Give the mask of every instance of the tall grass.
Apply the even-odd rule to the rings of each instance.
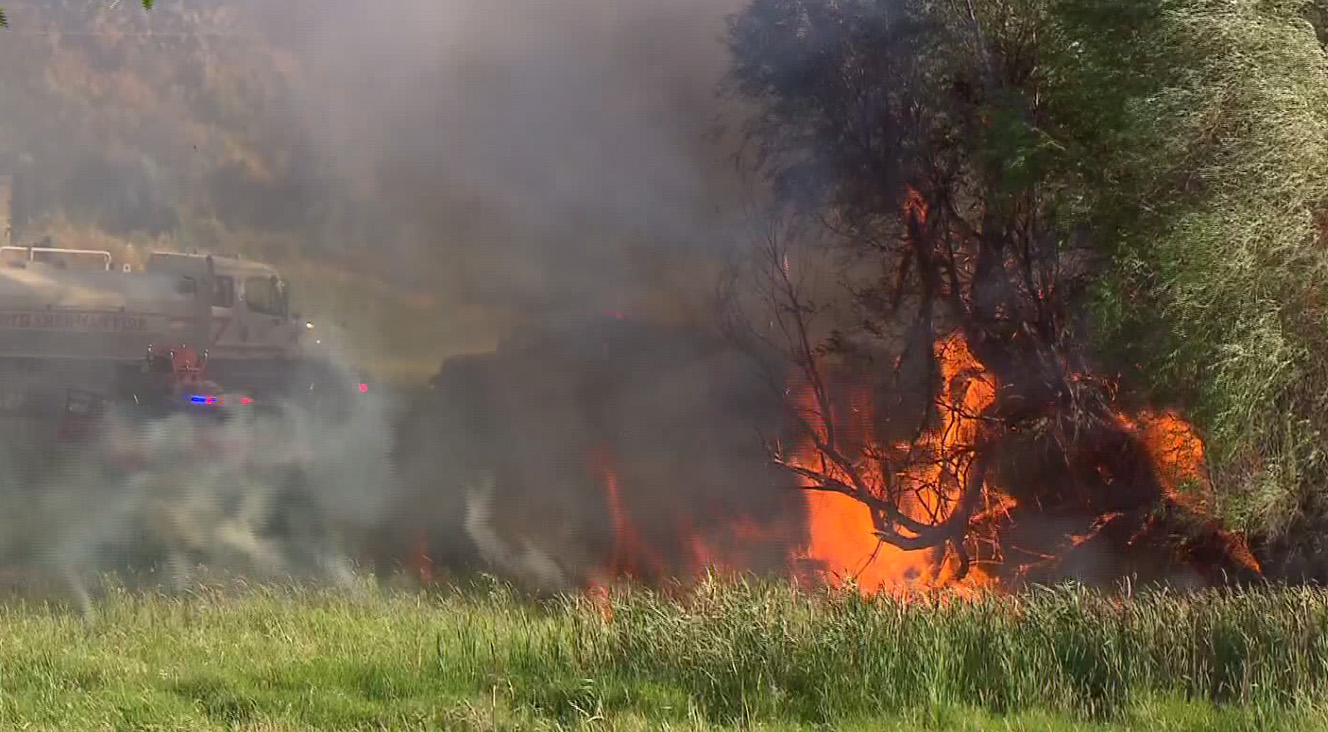
[[[944,726],[1038,728],[1143,723],[1174,729],[1315,727],[1328,723],[1321,700],[1328,689],[1328,592],[1308,589],[1142,595],[1123,602],[1067,588],[971,602],[865,600],[852,593],[809,593],[770,583],[713,583],[673,596],[627,589],[612,596],[608,610],[583,597],[526,602],[495,583],[432,595],[212,589],[177,598],[114,593],[92,623],[27,604],[0,608],[0,727],[95,728],[187,727],[346,728],[517,728],[602,725],[646,729],[760,724],[776,728]]]
[[[723,718],[790,715],[806,721],[899,712],[924,704],[978,705],[999,712],[1041,708],[1081,718],[1112,718],[1138,700],[1162,696],[1271,709],[1291,707],[1328,691],[1328,594],[1307,590],[1178,596],[1158,593],[1123,602],[1075,589],[1047,590],[1024,597],[993,597],[971,602],[866,600],[855,594],[804,594],[779,586],[711,585],[679,602],[644,592],[621,597],[613,603],[612,622],[602,623],[589,611],[559,613],[557,622],[523,629],[523,642],[481,662],[520,673],[558,663],[572,676],[610,675],[636,682],[661,682],[690,690],[706,713]]]

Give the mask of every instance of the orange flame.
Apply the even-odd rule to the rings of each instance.
[[[605,450],[599,449],[592,454],[592,466],[603,481],[613,534],[613,545],[609,565],[609,574],[614,577],[636,577],[653,572],[657,573],[665,566],[657,552],[653,551],[642,538],[635,526],[621,496],[619,479],[613,462]]]
[[[1118,415],[1121,424],[1137,434],[1147,450],[1159,480],[1169,500],[1200,517],[1211,517],[1215,506],[1215,490],[1207,470],[1204,444],[1193,427],[1173,410],[1166,410],[1157,413],[1145,411],[1133,419],[1124,415]],[[1236,562],[1255,574],[1260,574],[1262,569],[1243,536],[1227,531],[1218,531],[1219,539],[1228,555]]]
[[[424,584],[433,583],[435,576],[434,563],[429,553],[428,538],[427,533],[423,531],[418,531],[415,538],[415,550],[410,559],[410,569],[417,579]]]
[[[692,519],[685,511],[688,507],[678,507],[678,514],[652,517],[656,526],[672,524],[674,533],[652,543],[646,540],[633,519],[623,483],[606,451],[599,449],[592,453],[591,462],[595,474],[602,484],[612,532],[612,546],[605,570],[610,579],[657,579],[667,577],[687,581],[703,577],[708,573],[719,575],[739,573],[751,569],[753,554],[772,544],[783,547],[791,544],[791,533],[782,520],[765,525],[749,517],[739,517],[723,528],[722,535],[705,536],[696,531]],[[592,596],[599,598],[607,592],[600,581],[591,581]]]
[[[1137,434],[1144,445],[1155,467],[1159,480],[1170,499],[1200,515],[1206,515],[1213,509],[1213,487],[1206,470],[1204,445],[1192,426],[1171,409],[1158,413],[1144,412],[1134,418],[1121,414],[1117,418],[1125,428]]]
[[[870,394],[859,388],[851,397],[848,419],[821,414],[811,387],[801,388],[800,411],[816,435],[805,440],[789,463],[840,484],[858,487],[874,497],[897,502],[906,516],[927,525],[941,523],[953,513],[962,490],[980,425],[980,415],[995,398],[995,387],[980,369],[962,337],[956,334],[937,342],[935,349],[945,386],[940,425],[913,443],[882,445],[872,436],[875,408]],[[812,490],[805,495],[810,536],[802,556],[825,567],[824,578],[835,585],[852,577],[864,593],[893,593],[947,584],[954,567],[931,550],[905,550],[880,541],[869,507],[853,497],[839,492]],[[858,454],[848,455],[851,471],[836,465],[816,445],[829,442],[827,419],[850,436],[839,439],[843,446],[854,442]],[[1009,509],[1009,500],[993,493],[983,511],[996,513]],[[905,467],[886,475],[891,456]],[[802,486],[817,489],[821,481],[803,476]],[[985,583],[987,576],[979,570],[970,582]]]

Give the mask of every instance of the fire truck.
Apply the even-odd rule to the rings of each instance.
[[[333,368],[327,356],[308,343],[313,326],[290,311],[290,287],[275,268],[263,263],[238,258],[168,252],[152,252],[141,271],[114,260],[108,251],[38,247],[0,246],[0,417],[60,420],[71,390],[112,394],[155,345],[173,344],[207,353],[208,373],[232,388],[263,398],[340,395],[368,386],[358,375],[346,375]]]

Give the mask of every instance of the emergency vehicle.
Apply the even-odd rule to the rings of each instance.
[[[352,389],[366,390],[367,383],[347,384],[304,336],[314,327],[290,311],[290,286],[275,268],[263,263],[238,258],[167,252],[153,252],[140,272],[126,263],[116,263],[108,251],[36,247],[0,246],[0,416],[60,418],[72,390],[104,395],[116,390],[126,370],[138,369],[144,354],[155,346],[172,345],[207,353],[209,372],[220,381],[251,394],[273,397]]]

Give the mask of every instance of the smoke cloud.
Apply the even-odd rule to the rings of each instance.
[[[514,317],[519,331],[481,321],[519,344],[468,366],[459,362],[398,435],[398,478],[384,538],[400,556],[412,552],[417,528],[430,535],[429,554],[445,563],[470,559],[515,575],[544,590],[580,581],[610,558],[614,540],[603,478],[589,466],[597,450],[615,461],[626,503],[647,540],[665,545],[684,539],[678,515],[691,515],[690,531],[722,533],[732,517],[788,509],[770,493],[779,480],[768,470],[749,411],[726,409],[735,395],[754,398],[732,355],[704,338],[649,330],[646,320],[714,326],[712,297],[719,268],[740,238],[747,192],[732,165],[733,141],[722,132],[732,116],[715,95],[727,65],[724,16],[741,8],[742,0],[575,0],[557,3],[410,0],[390,6],[297,4],[262,10],[285,32],[306,76],[298,88],[302,123],[346,196],[362,201],[388,236],[373,239],[371,268],[436,295],[442,312],[469,304],[490,307]]]
[[[502,316],[464,323],[463,308],[477,305],[499,316],[538,315],[554,310],[631,311],[678,318],[705,318],[716,268],[735,238],[746,191],[730,162],[734,142],[717,131],[731,116],[714,95],[728,62],[723,18],[741,7],[741,0],[575,0],[553,3],[406,0],[396,3],[229,0],[159,2],[150,14],[131,4],[55,0],[38,4],[9,3],[13,40],[0,50],[1,174],[16,169],[15,214],[19,236],[39,239],[48,213],[93,222],[114,236],[169,236],[182,246],[263,258],[327,263],[338,269],[386,276],[392,287],[427,293],[440,304],[438,318],[458,323],[437,331],[460,342],[501,326]]]
[[[727,161],[732,149],[714,134],[724,115],[714,93],[726,66],[723,16],[741,6],[737,0],[640,0],[533,3],[499,0],[479,4],[441,0],[414,0],[386,6],[363,3],[282,5],[274,11],[302,19],[291,39],[307,75],[300,103],[308,129],[346,189],[377,200],[399,234],[374,251],[402,281],[425,280],[461,301],[503,304],[528,311],[575,306],[611,310],[667,301],[696,301],[697,291],[712,287],[713,264],[737,222],[741,190]]]
[[[188,218],[199,207],[236,230],[299,234],[299,257],[386,278],[393,287],[430,293],[443,321],[469,305],[512,316],[466,323],[496,340],[524,342],[477,364],[480,382],[457,376],[436,398],[415,405],[429,413],[399,427],[395,407],[372,393],[336,421],[300,412],[231,425],[212,435],[178,419],[138,428],[131,436],[157,468],[108,478],[103,452],[70,462],[60,476],[12,482],[40,486],[49,500],[34,523],[53,537],[50,566],[75,576],[103,566],[109,547],[126,536],[146,536],[177,558],[277,572],[311,562],[335,578],[343,544],[376,532],[408,543],[422,521],[445,556],[502,554],[506,541],[537,576],[580,579],[613,548],[603,477],[586,466],[595,450],[608,451],[641,534],[654,543],[724,535],[733,519],[787,512],[792,492],[770,499],[782,476],[771,471],[749,415],[762,396],[737,355],[695,332],[651,330],[650,321],[712,326],[715,275],[740,236],[747,192],[729,160],[735,145],[720,132],[731,116],[714,95],[727,65],[723,20],[742,0],[571,0],[553,3],[404,0],[398,3],[212,0],[190,6],[161,2],[150,15],[119,17],[66,2],[54,16],[67,29],[136,31],[106,46],[74,33],[61,40],[117,74],[126,52],[164,76],[115,82],[166,100],[177,83],[171,62],[196,82],[218,85],[201,104],[163,107],[162,115],[197,115],[223,132],[195,143],[186,125],[108,147],[127,153],[98,169],[111,181],[124,169],[147,181],[116,197],[115,220],[129,230],[163,207],[183,212],[177,227],[182,245],[208,247],[207,227]],[[69,113],[113,131],[127,119],[123,94]],[[273,545],[262,527],[276,515],[335,526]],[[311,488],[295,510],[277,511],[292,473]],[[223,169],[197,172],[202,157],[238,148]],[[221,439],[246,457],[238,463],[198,445]],[[524,541],[546,527],[558,535],[552,543]],[[232,58],[245,57],[235,79],[225,77]],[[105,510],[80,511],[94,493]]]

